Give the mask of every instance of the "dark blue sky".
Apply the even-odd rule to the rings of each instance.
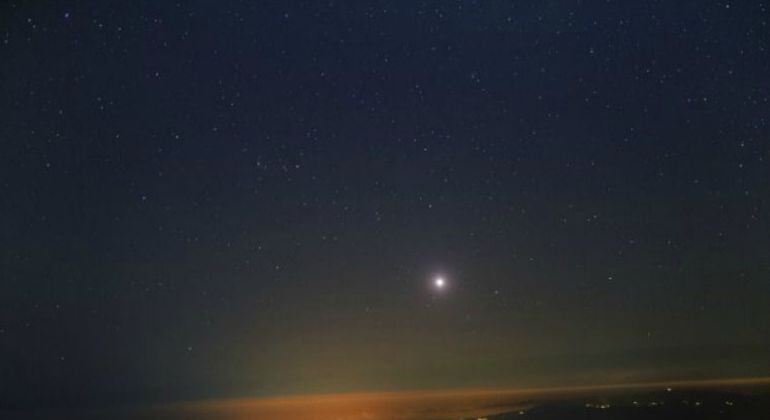
[[[770,65],[767,5],[761,2],[607,1],[148,2],[11,2],[0,5],[0,361],[0,407],[336,391],[510,385],[547,385],[770,375],[770,200]],[[440,296],[426,285],[435,274],[446,275],[451,287]]]

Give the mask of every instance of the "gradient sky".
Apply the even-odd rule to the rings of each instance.
[[[0,407],[164,401],[201,398],[458,387],[537,386],[770,375],[770,46],[767,4],[761,2],[645,1],[211,1],[106,3],[85,1],[3,1],[0,15]],[[446,291],[430,288],[435,275],[447,278]]]

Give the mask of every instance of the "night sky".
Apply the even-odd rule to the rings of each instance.
[[[770,372],[770,4],[759,1],[197,1],[9,1],[0,5],[0,407],[103,404],[358,391],[618,383],[654,380],[763,376]]]

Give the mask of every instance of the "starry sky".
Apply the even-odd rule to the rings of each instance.
[[[770,375],[770,43],[767,2],[675,1],[263,1],[107,2],[85,1],[7,1],[0,10],[0,407],[14,407],[169,401],[224,397],[467,387],[542,386]],[[440,290],[430,283],[438,275],[447,282]]]

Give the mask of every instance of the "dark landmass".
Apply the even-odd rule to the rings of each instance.
[[[147,420],[151,419],[184,420],[255,420],[270,419],[293,420],[507,420],[621,420],[705,420],[718,419],[741,420],[770,420],[770,391],[765,383],[761,386],[737,387],[729,385],[737,383],[758,385],[756,381],[743,381],[723,381],[721,386],[691,382],[692,387],[670,385],[610,386],[539,389],[508,389],[490,390],[468,389],[313,395],[265,398],[243,398],[185,402],[147,406],[118,407],[86,410],[61,408],[48,410],[24,411],[0,410],[0,419],[10,419]]]
[[[489,416],[489,420],[527,419],[552,420],[594,419],[599,420],[644,420],[648,419],[695,420],[725,419],[738,420],[761,420],[770,419],[770,395],[765,394],[749,395],[730,392],[702,391],[676,391],[675,390],[608,397],[585,398],[568,401],[550,402],[524,410]]]

